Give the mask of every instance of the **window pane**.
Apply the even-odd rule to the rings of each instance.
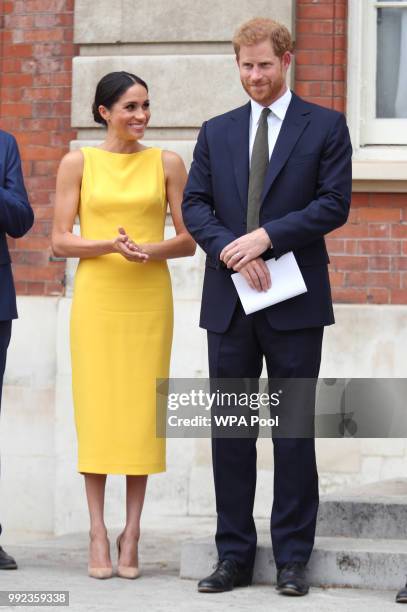
[[[377,67],[376,90],[376,117],[381,118],[398,118],[407,117],[407,9],[399,8],[377,8]]]

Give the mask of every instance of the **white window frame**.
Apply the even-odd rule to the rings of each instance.
[[[349,52],[348,71],[348,112],[352,117],[354,136],[358,146],[375,145],[407,145],[407,119],[401,118],[390,119],[386,118],[376,118],[376,77],[377,29],[377,8],[402,8],[407,10],[407,1],[397,2],[381,2],[377,0],[349,0],[349,41],[348,48]]]

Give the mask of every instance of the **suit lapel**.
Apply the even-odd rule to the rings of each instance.
[[[235,178],[243,208],[247,209],[248,184],[249,176],[249,133],[250,113],[251,107],[249,103],[237,109],[231,115],[231,120],[229,124],[228,135],[228,140],[233,162]]]
[[[289,106],[281,127],[280,132],[271,157],[266,176],[262,197],[263,202],[274,181],[287,161],[296,143],[310,120],[310,110],[304,102],[293,93],[292,99]]]

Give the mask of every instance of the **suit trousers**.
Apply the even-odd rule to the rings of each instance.
[[[260,378],[264,356],[269,380],[276,378],[300,378],[317,379],[319,373],[323,333],[323,327],[284,331],[272,329],[263,310],[246,316],[239,302],[230,325],[225,333],[208,332],[209,373],[211,378]],[[318,505],[318,478],[313,437],[293,438],[273,437],[274,455],[274,497],[271,518],[271,536],[275,561],[278,568],[291,561],[307,562],[313,549]],[[212,437],[212,454],[217,515],[216,543],[220,560],[231,559],[250,569],[254,564],[257,540],[253,511],[256,483],[256,437],[239,438],[227,437]]]
[[[10,319],[6,321],[0,321],[0,413],[1,411],[1,404],[2,394],[3,378],[5,369],[6,361],[7,349],[10,341],[11,335],[12,322]],[[0,525],[0,535],[2,531],[1,524]]]
[[[0,321],[0,412],[1,410],[1,403],[2,393],[3,379],[5,368],[6,362],[7,350],[10,340],[11,336],[12,320],[7,320],[5,321]]]

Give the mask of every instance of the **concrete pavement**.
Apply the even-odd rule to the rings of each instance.
[[[163,612],[181,611],[198,612],[248,611],[255,608],[257,612],[276,610],[284,612],[294,610],[304,612],[382,612],[399,609],[394,602],[395,592],[354,589],[313,588],[308,596],[303,598],[289,598],[279,595],[272,586],[258,585],[221,594],[199,594],[196,589],[196,581],[179,579],[180,554],[182,542],[190,537],[203,537],[211,534],[214,528],[214,519],[198,517],[145,517],[143,521],[140,557],[142,576],[134,581],[127,581],[116,577],[104,582],[88,578],[86,573],[87,557],[87,533],[82,533],[59,537],[50,537],[37,540],[26,539],[21,534],[18,541],[11,542],[12,533],[2,536],[1,543],[7,551],[15,555],[19,565],[19,571],[0,571],[0,590],[68,590],[70,594],[70,610],[77,612],[108,612],[112,611]],[[112,546],[112,560],[117,561],[113,544],[118,530],[112,530],[109,535]],[[7,607],[0,610],[42,610],[37,606],[15,608]],[[260,531],[267,528],[267,521],[256,522]]]

